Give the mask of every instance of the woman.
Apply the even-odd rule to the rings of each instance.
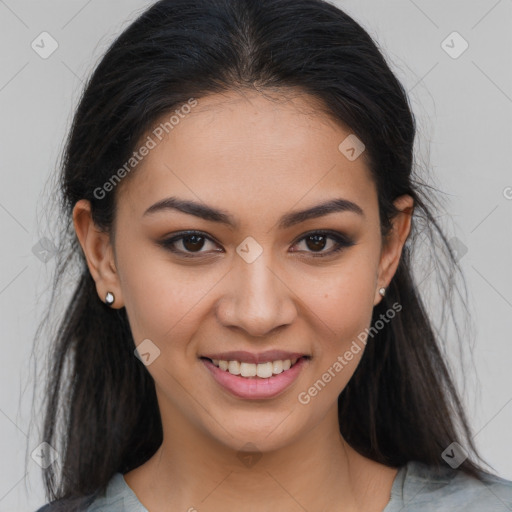
[[[82,272],[54,343],[43,438],[61,454],[61,474],[52,464],[44,474],[50,505],[39,510],[165,511],[172,510],[394,511],[511,510],[512,483],[485,472],[479,464],[468,424],[430,319],[412,277],[412,246],[420,219],[427,219],[423,229],[447,248],[452,273],[457,263],[435,218],[434,203],[412,173],[415,124],[405,93],[368,34],[344,12],[321,0],[162,0],[148,9],[114,41],[89,80],[76,113],[65,153],[61,181],[66,227],[57,283],[76,255]],[[57,421],[62,403],[67,414],[61,447]]]

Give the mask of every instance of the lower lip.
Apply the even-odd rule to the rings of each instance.
[[[261,399],[272,398],[280,394],[294,382],[303,368],[307,365],[308,361],[306,358],[302,357],[289,369],[268,378],[252,377],[243,377],[234,375],[216,366],[208,359],[200,359],[211,373],[215,380],[224,388],[239,398],[250,399]]]

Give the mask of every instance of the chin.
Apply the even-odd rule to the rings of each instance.
[[[286,447],[294,442],[300,435],[299,429],[292,428],[288,421],[282,421],[290,412],[288,412],[277,415],[271,415],[272,421],[255,420],[247,417],[247,421],[243,422],[244,415],[239,415],[238,420],[236,425],[229,425],[224,421],[222,424],[226,430],[222,428],[216,430],[219,436],[212,434],[221,444],[237,452],[272,452]]]

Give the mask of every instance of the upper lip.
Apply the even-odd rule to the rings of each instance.
[[[200,356],[210,359],[231,361],[233,360],[255,364],[289,359],[291,360],[305,356],[307,356],[307,354],[296,352],[291,352],[280,350],[269,350],[259,353],[253,353],[246,351],[232,351],[217,353],[204,354]]]

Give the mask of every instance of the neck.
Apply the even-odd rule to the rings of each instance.
[[[397,470],[379,464],[360,455],[348,445],[339,432],[337,410],[333,409],[318,425],[286,446],[261,453],[257,448],[240,443],[242,450],[235,450],[205,435],[204,431],[192,428],[190,423],[182,424],[177,420],[164,422],[164,440],[158,451],[145,464],[125,475],[125,479],[148,510],[198,510],[219,511],[232,510],[257,511],[266,510],[271,502],[273,508],[284,512],[300,510],[324,510],[382,512],[389,500],[389,493]]]

